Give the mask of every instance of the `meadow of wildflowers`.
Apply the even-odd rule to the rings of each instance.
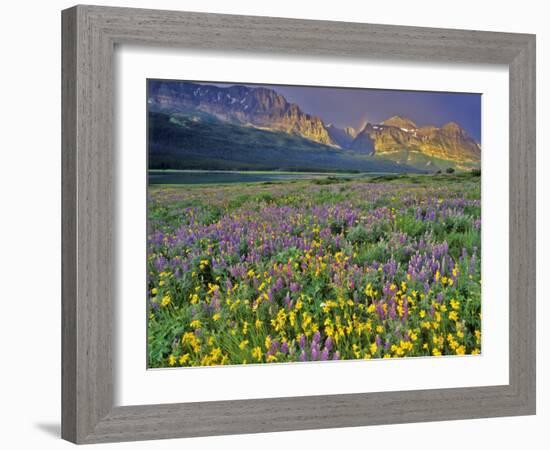
[[[475,355],[481,352],[480,178],[474,174],[420,175],[287,181],[278,183],[186,186],[150,186],[148,204],[148,367],[171,367],[451,355]]]

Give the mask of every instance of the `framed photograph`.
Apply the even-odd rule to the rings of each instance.
[[[62,12],[63,160],[62,436],[77,444],[535,414],[535,39],[534,35],[87,6],[76,6]]]

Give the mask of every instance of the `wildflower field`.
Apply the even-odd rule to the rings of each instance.
[[[150,368],[403,357],[479,354],[481,350],[481,239],[480,178],[475,173],[331,178],[263,183],[181,186],[150,186],[148,204],[148,364]]]

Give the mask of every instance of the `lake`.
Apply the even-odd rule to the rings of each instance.
[[[237,183],[258,182],[281,181],[300,179],[308,179],[332,176],[336,176],[349,177],[349,174],[341,174],[290,172],[240,172],[218,171],[156,171],[148,171],[148,181],[150,185],[161,184],[218,184]]]

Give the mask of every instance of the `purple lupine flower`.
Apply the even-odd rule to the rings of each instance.
[[[476,261],[476,257],[475,253],[474,253],[471,258],[469,266],[469,275],[473,275],[475,273]]]
[[[279,349],[279,343],[276,339],[272,341],[269,351],[273,355],[277,353]]]
[[[333,345],[333,341],[331,337],[329,335],[325,341],[325,347],[329,352],[332,349]]]
[[[290,297],[290,293],[288,291],[285,297],[284,296],[284,301],[288,309],[290,309],[292,306],[292,301]]]
[[[395,320],[396,316],[396,306],[394,301],[392,301],[390,303],[389,312],[389,316],[391,320]],[[393,300],[393,296],[392,299]]]
[[[305,352],[303,349],[300,354],[299,359],[302,363],[303,362],[307,361],[307,357]]]
[[[159,272],[163,271],[168,262],[166,258],[165,257],[161,255],[161,256],[156,257],[154,261],[154,265],[155,269]]]
[[[317,360],[319,356],[319,352],[318,347],[316,344],[311,350],[311,360],[315,361]]]
[[[304,334],[301,334],[299,340],[299,345],[302,350],[305,348],[306,344],[307,343],[306,338]]]
[[[288,345],[286,341],[284,341],[285,342],[282,342],[280,351],[282,352],[280,353],[287,354],[288,352]]]
[[[225,286],[227,290],[231,290],[233,289],[233,285],[230,279],[228,279],[230,278],[226,279]]]
[[[319,331],[316,331],[313,336],[313,342],[314,344],[318,344],[319,343],[321,339],[321,335]]]
[[[385,311],[384,311],[382,302],[378,302],[376,306],[376,312],[380,320],[385,320]]]
[[[320,358],[321,361],[327,361],[329,357],[329,350],[325,347],[321,353]]]
[[[454,262],[453,258],[449,258],[448,261],[448,269],[449,273],[450,271],[451,273],[454,268],[455,264],[455,260]]]

